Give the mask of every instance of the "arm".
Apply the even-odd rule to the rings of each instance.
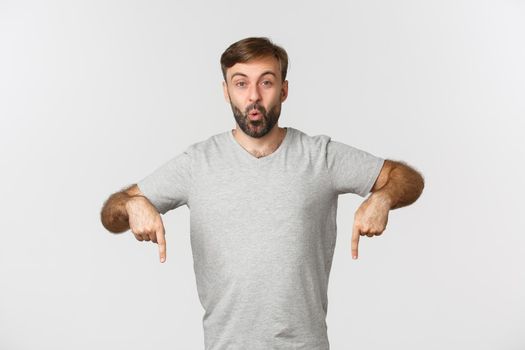
[[[120,233],[124,232],[130,228],[128,213],[126,209],[126,203],[137,196],[146,198],[135,183],[122,191],[112,194],[104,203],[101,213],[101,220],[104,227],[109,231],[113,233]]]
[[[159,245],[160,262],[165,262],[166,258],[166,250],[165,231],[163,223],[159,213],[149,200],[145,197],[136,184],[135,184],[122,191],[112,194],[104,204],[101,213],[101,219],[103,226],[111,232],[116,233],[120,233],[130,229],[138,241],[151,241]]]
[[[395,209],[409,205],[416,201],[422,193],[424,186],[424,180],[423,176],[405,163],[389,160],[385,160],[383,167],[374,185],[371,190],[372,194],[370,197],[386,203],[390,209]]]
[[[380,236],[385,229],[388,219],[389,210],[406,206],[414,202],[420,195],[424,187],[424,178],[416,171],[404,163],[386,159],[374,185],[371,190],[372,194],[363,202],[355,213],[352,237],[352,255],[355,260],[358,256],[358,245],[360,236],[365,236],[372,237],[375,235]]]

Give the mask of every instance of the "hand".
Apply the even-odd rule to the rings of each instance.
[[[353,259],[358,259],[358,245],[360,236],[365,236],[372,237],[375,235],[380,236],[385,229],[388,221],[388,215],[390,208],[388,200],[377,192],[375,192],[364,201],[355,213],[354,220],[351,246]]]
[[[161,218],[155,207],[143,196],[138,196],[130,199],[126,202],[125,207],[128,214],[129,224],[130,228],[138,241],[151,241],[158,244],[161,264],[166,261],[166,252],[165,229]]]

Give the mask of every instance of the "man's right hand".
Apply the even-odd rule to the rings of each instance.
[[[155,243],[158,243],[161,263],[165,262],[166,258],[166,246],[164,225],[160,215],[152,204],[143,196],[133,196],[126,202],[125,207],[128,214],[129,224],[130,229],[138,241],[151,241]]]

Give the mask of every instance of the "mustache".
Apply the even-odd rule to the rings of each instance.
[[[245,114],[247,115],[251,111],[254,109],[258,110],[261,114],[266,115],[266,111],[267,112],[265,108],[257,103],[253,103],[253,104],[248,105],[245,110]]]

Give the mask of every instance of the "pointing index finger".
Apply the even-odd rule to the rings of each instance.
[[[354,223],[353,228],[351,245],[352,253],[352,257],[353,259],[357,259],[358,257],[358,247],[360,235],[359,228]]]
[[[165,231],[163,225],[161,224],[160,228],[156,231],[156,235],[159,248],[160,259],[161,263],[164,263],[166,259],[166,250]]]

